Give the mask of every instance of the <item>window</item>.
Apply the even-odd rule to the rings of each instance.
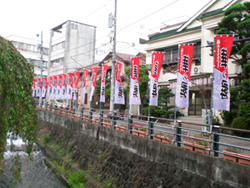
[[[77,24],[73,24],[72,22],[71,28],[77,30],[78,30],[78,25]]]

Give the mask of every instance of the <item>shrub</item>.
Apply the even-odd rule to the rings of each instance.
[[[243,116],[239,116],[239,117],[234,118],[231,125],[232,128],[243,129],[249,129],[249,124],[248,124]],[[245,137],[249,137],[250,134],[248,133],[237,131],[233,131],[234,134],[238,136]]]

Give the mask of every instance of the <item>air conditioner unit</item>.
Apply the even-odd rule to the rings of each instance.
[[[200,66],[194,66],[193,69],[193,74],[196,75],[200,74]]]

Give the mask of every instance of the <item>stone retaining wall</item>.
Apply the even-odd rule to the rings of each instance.
[[[92,176],[91,181],[86,180],[86,187],[100,187],[95,184],[107,182],[114,187],[231,187],[250,187],[250,167],[210,156],[197,153],[173,146],[157,142],[153,140],[142,138],[129,134],[85,122],[57,114],[40,110],[38,110],[39,120],[45,121],[38,121],[40,129],[47,130],[46,134],[50,135],[50,140],[45,147],[41,139],[44,134],[40,134],[40,139],[39,144],[43,145],[46,152],[52,160],[57,160],[60,164],[66,168],[73,168],[77,166]],[[66,153],[63,157],[58,150],[52,147],[54,144],[60,145],[60,149],[63,148]]]

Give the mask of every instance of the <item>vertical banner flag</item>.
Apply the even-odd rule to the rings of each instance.
[[[66,74],[62,74],[62,81],[61,94],[61,99],[67,99],[66,96]]]
[[[49,77],[48,83],[48,87],[47,91],[48,89],[47,94],[47,98],[52,97],[52,88],[53,90],[52,85],[53,77]]]
[[[124,106],[125,102],[124,95],[122,85],[121,77],[120,77],[122,65],[122,63],[118,62],[116,64],[116,71],[115,86],[115,99],[114,103],[117,104],[123,104]]]
[[[130,89],[129,100],[129,104],[135,104],[140,105],[141,103],[140,97],[139,82],[139,71],[140,59],[139,57],[135,57],[131,59],[131,65],[130,82]]]
[[[36,93],[36,97],[40,97],[41,93],[41,78],[37,78],[37,82]]]
[[[100,96],[100,102],[105,102],[105,87],[106,77],[108,65],[106,64],[105,66],[103,63],[102,68],[102,72],[101,81]]]
[[[56,100],[57,96],[57,76],[53,76],[52,88],[53,88],[52,98],[55,98]]]
[[[231,52],[234,36],[217,36],[215,37],[214,46],[214,74],[213,95],[213,109],[229,111],[230,109],[230,95],[229,88],[228,67],[228,60]]]
[[[33,92],[32,96],[35,97],[36,97],[36,79],[33,79],[33,83],[32,88]]]
[[[163,53],[159,52],[154,52],[152,55],[151,75],[150,80],[150,100],[149,105],[152,106],[158,106],[158,79],[160,74],[163,58]]]
[[[90,101],[92,101],[92,99],[94,92],[97,78],[98,72],[98,68],[96,67],[94,67],[92,71],[92,76],[91,83],[92,81],[91,86],[91,90]]]
[[[72,99],[73,84],[72,75],[72,73],[67,73],[67,99]]]
[[[82,97],[81,97],[84,102],[85,99],[85,93],[86,83],[86,79],[88,74],[88,70],[86,69],[84,69],[83,74],[83,79],[82,92]]]
[[[177,80],[176,93],[175,104],[177,107],[188,108],[189,106],[189,86],[191,75],[191,71],[193,55],[193,44],[189,44],[185,45],[180,45],[179,48],[179,60],[177,70]]]
[[[57,78],[57,98],[60,99],[61,99],[61,95],[62,81],[62,75],[58,75]]]
[[[42,97],[45,97],[47,89],[47,77],[43,77],[42,91]]]
[[[74,71],[74,88],[73,99],[76,100],[77,100],[76,95],[76,90],[78,83],[80,75],[80,72],[76,71]]]

